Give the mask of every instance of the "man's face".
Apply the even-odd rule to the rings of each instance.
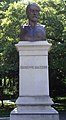
[[[38,20],[39,14],[39,10],[37,6],[31,5],[28,11],[28,19],[34,22],[37,22]]]

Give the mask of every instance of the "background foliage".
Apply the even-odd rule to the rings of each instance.
[[[33,1],[37,3],[38,3],[41,8],[41,11],[39,21],[41,24],[45,24],[46,26],[46,28],[47,40],[52,43],[52,46],[50,51],[49,52],[49,65],[50,91],[50,95],[53,97],[66,95],[66,91],[65,93],[66,87],[66,1],[64,0],[41,0],[43,1],[37,0],[31,0]],[[12,95],[8,93],[18,94],[17,93],[17,91],[15,85],[18,84],[18,53],[16,50],[15,45],[20,39],[19,40],[20,26],[23,24],[27,22],[27,20],[25,12],[26,7],[29,1],[28,2],[24,2],[21,0],[0,0],[0,38],[0,80],[1,90],[5,84],[5,90],[9,88],[9,92],[6,92],[6,94]],[[9,83],[10,81],[10,87],[7,83]],[[4,84],[3,85],[3,80],[4,82]],[[6,85],[5,82],[5,80],[6,81]],[[15,93],[12,92],[15,91]],[[11,87],[13,88],[10,88]]]

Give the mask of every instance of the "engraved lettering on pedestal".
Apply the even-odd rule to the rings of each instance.
[[[47,66],[20,66],[21,69],[47,69]]]

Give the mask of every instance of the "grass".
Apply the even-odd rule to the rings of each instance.
[[[4,102],[4,107],[1,106],[1,102],[0,105],[0,117],[9,117],[10,116],[10,112],[15,108],[15,104],[14,103],[10,103]]]
[[[66,97],[57,97],[53,99],[54,103],[55,104],[51,106],[54,107],[57,111],[61,112],[59,111],[66,111]]]
[[[62,104],[58,103],[60,104],[55,104],[51,106],[53,107],[59,112],[66,111],[66,104]]]

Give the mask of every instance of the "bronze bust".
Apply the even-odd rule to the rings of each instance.
[[[33,4],[29,4],[26,9],[27,19],[28,17],[28,23],[22,26],[21,25],[20,39],[20,40],[25,41],[42,41],[46,39],[45,25],[43,25],[39,23],[38,22],[37,24],[40,10],[40,7],[35,3],[31,3]]]

